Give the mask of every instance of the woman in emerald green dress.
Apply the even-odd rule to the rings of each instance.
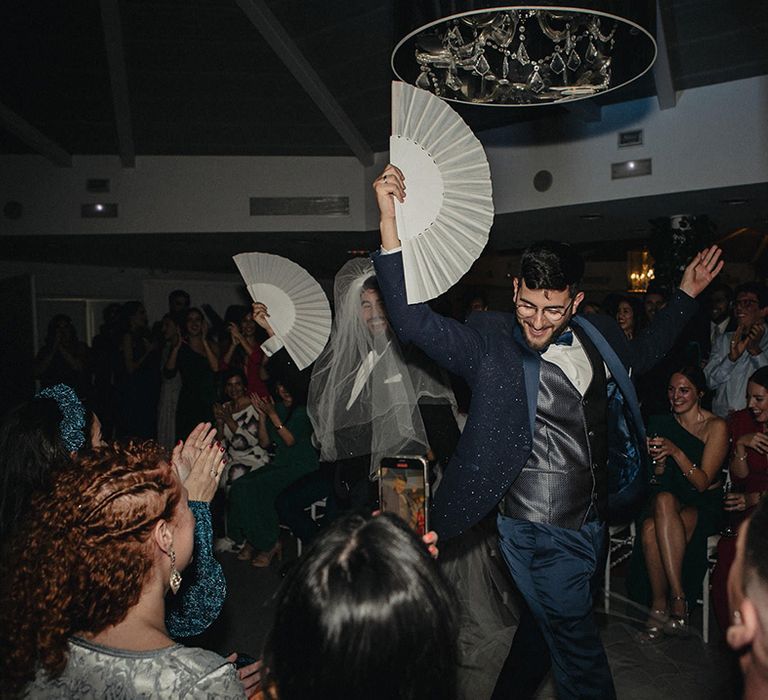
[[[633,554],[628,581],[630,597],[652,608],[641,637],[643,641],[652,641],[663,634],[681,635],[688,632],[688,603],[697,599],[707,564],[706,555],[707,537],[718,531],[722,504],[721,466],[729,448],[726,421],[701,408],[700,401],[707,388],[703,373],[698,367],[686,367],[672,374],[667,388],[671,414],[651,416],[648,427],[648,447],[653,461],[652,496],[641,518],[641,525]]]
[[[251,393],[251,401],[259,416],[259,445],[266,449],[273,448],[274,455],[269,464],[234,481],[229,494],[227,525],[227,536],[244,544],[237,558],[251,561],[252,566],[267,567],[275,555],[280,553],[279,540],[279,523],[275,502],[280,493],[295,481],[318,468],[318,455],[311,443],[312,428],[307,414],[304,397],[295,389],[289,390],[284,382],[277,381],[275,392],[276,402],[270,397],[264,400]]]

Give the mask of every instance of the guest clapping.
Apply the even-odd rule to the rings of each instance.
[[[200,311],[191,307],[186,314],[184,332],[172,349],[163,370],[166,377],[173,377],[178,370],[182,379],[182,387],[179,395],[176,418],[176,438],[184,438],[198,422],[211,420],[211,407],[216,399],[216,373],[219,369],[218,346],[208,338],[208,325]]]
[[[200,694],[217,697],[245,697],[235,669],[216,653],[174,645],[164,624],[165,593],[178,590],[184,570],[192,555],[194,521],[181,480],[158,447],[148,445],[98,450],[53,475],[52,490],[35,498],[4,570],[0,629],[2,677],[11,690],[23,688],[30,697],[135,697],[143,693],[154,697],[179,697]]]

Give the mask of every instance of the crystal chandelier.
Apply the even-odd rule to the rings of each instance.
[[[528,106],[581,99],[619,87],[639,77],[649,69],[657,55],[655,41],[648,31],[634,21],[604,12],[580,8],[529,6],[503,6],[469,11],[438,19],[414,30],[398,43],[392,55],[392,68],[399,78],[448,100],[491,106]]]

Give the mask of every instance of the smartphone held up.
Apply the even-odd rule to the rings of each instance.
[[[397,456],[382,459],[379,472],[379,501],[381,510],[399,515],[418,535],[425,535],[429,528],[428,508],[429,492],[427,473],[427,462],[425,458],[414,456]]]

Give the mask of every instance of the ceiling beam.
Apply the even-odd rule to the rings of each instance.
[[[37,129],[16,113],[0,102],[0,125],[22,141],[33,150],[58,166],[67,167],[72,167],[72,155]]]
[[[339,104],[311,65],[263,0],[236,0],[238,5],[299,83],[310,96],[321,111],[344,140],[363,166],[371,166],[374,161],[374,154],[367,142],[347,114]]]
[[[113,104],[118,140],[118,147],[122,166],[128,168],[135,168],[135,148],[131,120],[128,85],[120,17],[118,4],[117,0],[100,0],[102,24],[108,61]]]
[[[653,69],[658,102],[660,110],[675,108],[677,100],[677,93],[674,87],[674,79],[672,75],[661,7],[659,0],[656,1],[656,30],[657,56]]]

